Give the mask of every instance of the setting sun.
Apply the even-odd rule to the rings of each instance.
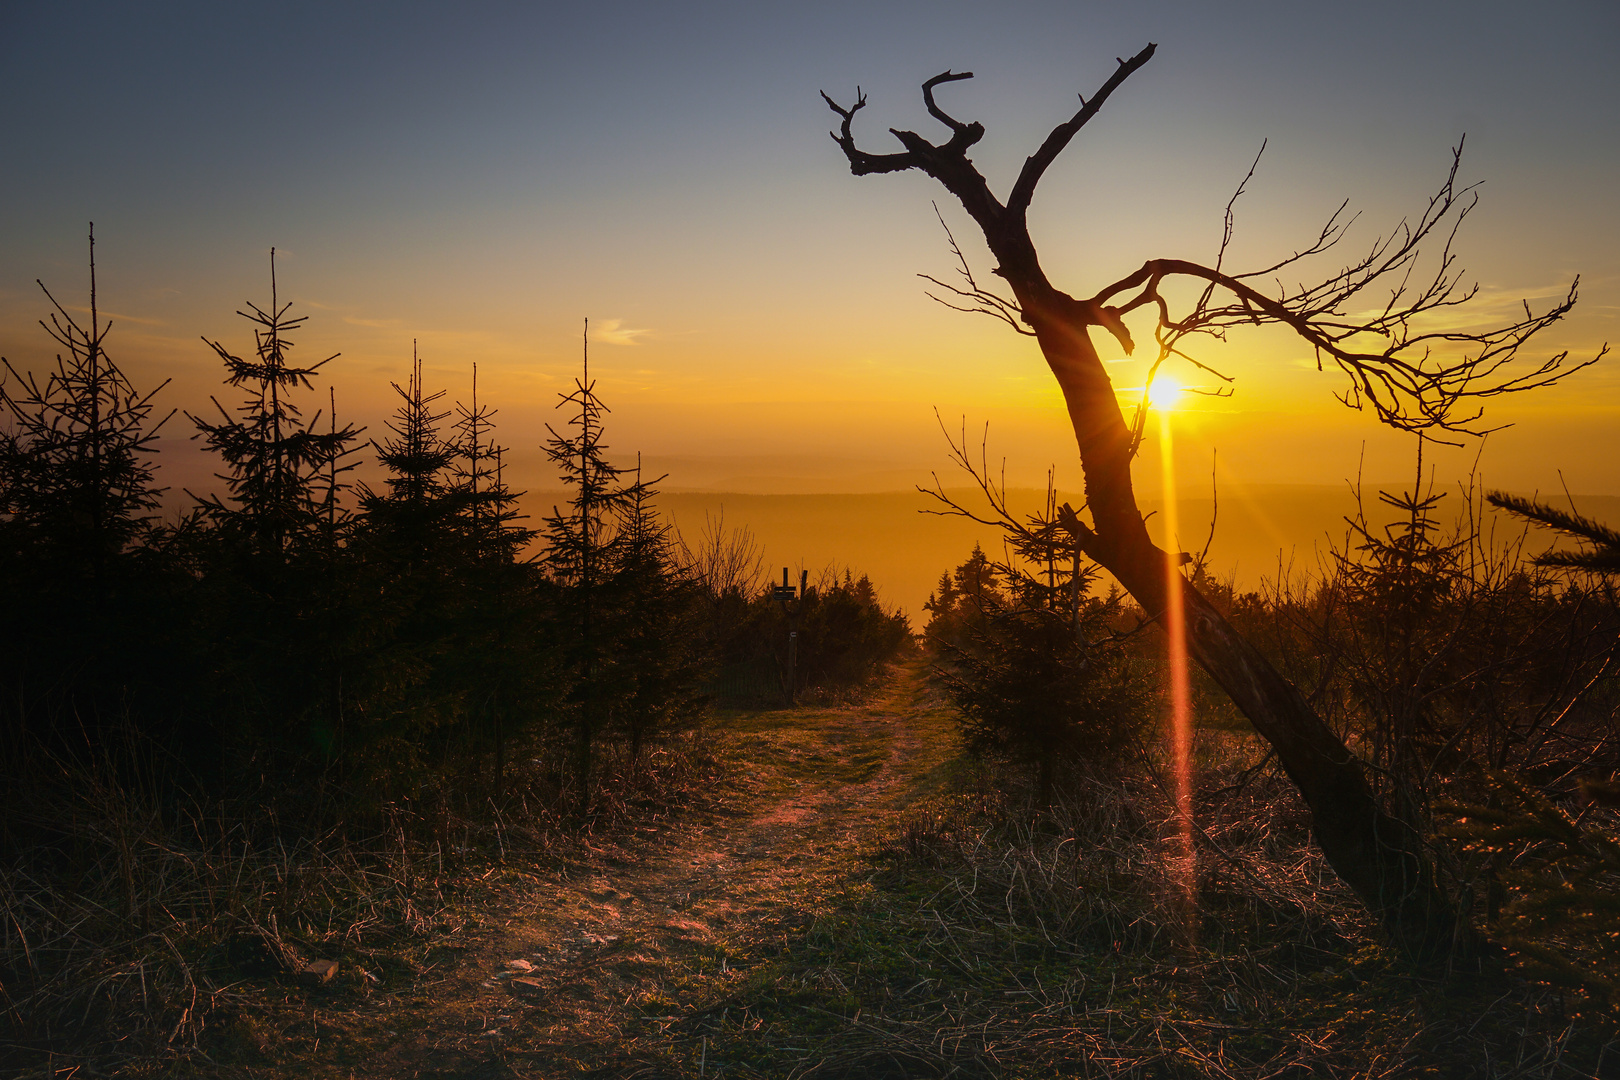
[[[1183,393],[1183,387],[1172,377],[1159,375],[1149,384],[1148,393],[1150,404],[1157,410],[1164,412],[1172,411],[1176,408]]]

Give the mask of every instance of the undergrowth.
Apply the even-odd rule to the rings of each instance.
[[[877,871],[851,877],[802,936],[759,942],[746,979],[696,979],[664,1049],[625,1062],[613,1075],[820,1077],[1398,1077],[1582,1077],[1620,1068],[1620,1042],[1611,1016],[1582,1010],[1556,991],[1513,978],[1421,978],[1378,945],[1375,927],[1309,842],[1306,811],[1285,778],[1263,766],[1251,737],[1206,732],[1201,745],[1196,917],[1166,854],[1178,822],[1149,762],[1105,775],[1078,770],[1064,779],[1048,815],[1033,812],[1034,794],[1006,768],[960,764],[946,790],[913,804],[873,852]]]
[[[357,813],[337,789],[297,791],[263,779],[256,789],[209,801],[175,798],[143,771],[99,763],[77,766],[42,757],[4,802],[4,863],[0,868],[0,1006],[5,1016],[0,1075],[161,1074],[203,1053],[203,1034],[251,1012],[254,994],[318,979],[305,970],[314,959],[339,961],[337,979],[365,989],[413,979],[425,947],[457,936],[478,919],[478,899],[503,869],[557,867],[587,848],[598,853],[628,831],[703,801],[722,768],[711,741],[700,733],[669,737],[634,761],[622,752],[606,755],[596,776],[590,821],[567,817],[574,800],[549,762],[530,759],[509,770],[499,793],[464,776]]]

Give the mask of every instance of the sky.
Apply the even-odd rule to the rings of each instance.
[[[269,250],[276,247],[280,295],[310,319],[295,341],[306,360],[341,353],[325,369],[342,414],[378,435],[416,344],[433,384],[465,400],[475,362],[520,483],[554,487],[538,448],[558,396],[578,373],[585,318],[613,453],[669,474],[666,489],[770,493],[908,490],[949,466],[940,427],[981,433],[1016,482],[1080,483],[1055,385],[1029,338],[931,302],[917,274],[950,275],[953,263],[934,203],[981,274],[991,265],[966,216],[922,174],[853,177],[827,133],[835,120],[817,94],[869,96],[856,130],[866,148],[889,150],[891,125],[938,138],[917,86],[948,67],[977,77],[940,90],[943,105],[989,131],[971,156],[1003,195],[1025,156],[1128,56],[1155,41],[1157,56],[1122,88],[1043,179],[1030,218],[1053,283],[1082,296],[1157,256],[1213,260],[1225,204],[1264,140],[1268,148],[1242,202],[1229,265],[1258,265],[1302,246],[1343,199],[1361,213],[1347,253],[1421,209],[1466,133],[1462,179],[1482,186],[1456,252],[1480,290],[1478,323],[1528,303],[1544,308],[1580,274],[1581,302],[1541,349],[1588,356],[1619,333],[1620,8],[1612,3],[869,3],[47,4],[0,1],[0,352],[22,369],[49,361],[40,279],[68,306],[86,303],[86,224],[95,221],[101,308],[115,320],[108,348],[141,386],[173,379],[157,400],[165,409],[204,412],[223,372],[205,337],[240,353],[252,346],[243,303],[269,300]],[[1229,484],[1336,484],[1359,471],[1373,483],[1410,475],[1413,443],[1333,400],[1342,385],[1285,336],[1254,331],[1197,354],[1237,379],[1232,399],[1195,399],[1174,417],[1179,476],[1206,488],[1213,459]],[[1490,403],[1491,438],[1428,456],[1443,483],[1474,468],[1497,487],[1620,495],[1620,364],[1606,363],[1545,392]],[[163,479],[177,488],[210,483],[183,414],[165,428]],[[1117,387],[1141,386],[1143,365],[1102,341]],[[1142,458],[1142,483],[1157,482],[1154,441]]]

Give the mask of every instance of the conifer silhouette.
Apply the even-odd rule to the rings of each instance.
[[[694,720],[706,700],[699,687],[709,665],[699,645],[701,635],[695,623],[699,590],[694,578],[675,560],[671,526],[660,520],[652,502],[660,479],[643,481],[638,457],[635,483],[626,488],[628,500],[619,513],[614,569],[611,582],[615,621],[620,628],[614,644],[623,671],[619,681],[623,727],[629,738],[631,759],[638,759],[646,737],[662,729]]]
[[[614,665],[605,620],[604,585],[611,574],[619,542],[614,520],[634,505],[640,484],[627,486],[623,481],[624,471],[606,461],[602,418],[609,410],[597,396],[589,374],[588,319],[583,334],[582,376],[575,380],[573,392],[560,396],[559,408],[572,406],[571,434],[565,436],[548,424],[549,437],[542,448],[573,493],[566,510],[556,508],[543,519],[544,565],[552,581],[560,588],[562,616],[572,639],[568,650],[577,681],[571,699],[574,729],[574,773],[579,811],[584,814],[589,808],[593,745],[604,724],[609,705],[609,675]]]
[[[240,358],[218,342],[203,338],[225,364],[227,384],[247,392],[234,414],[213,398],[221,419],[212,422],[187,413],[205,444],[222,458],[228,471],[218,476],[228,484],[230,503],[212,495],[198,500],[202,510],[217,526],[243,536],[256,554],[274,564],[285,563],[291,545],[315,532],[329,512],[328,500],[317,496],[320,480],[327,477],[326,495],[334,496],[335,476],[355,466],[347,460],[361,431],[352,425],[319,431],[319,412],[307,422],[292,398],[295,391],[313,389],[310,377],[339,354],[302,368],[287,357],[294,344],[286,335],[302,326],[308,316],[288,317],[292,304],[279,302],[275,269],[275,250],[271,249],[271,302],[267,309],[248,302],[249,312],[237,311],[254,325],[255,347],[252,358]]]
[[[386,482],[394,499],[421,506],[446,491],[445,474],[455,455],[454,448],[441,438],[439,424],[449,415],[448,411],[435,413],[432,406],[447,394],[443,389],[427,395],[423,387],[422,362],[413,340],[413,365],[407,388],[391,383],[402,402],[388,426],[393,435],[381,444],[373,443],[379,460],[391,473]]]
[[[457,506],[452,498],[450,468],[456,456],[456,448],[442,437],[440,425],[450,412],[435,410],[435,405],[447,394],[444,390],[427,393],[423,385],[422,362],[413,341],[412,369],[406,387],[391,383],[401,402],[387,425],[390,435],[380,443],[372,442],[379,463],[387,470],[384,495],[363,486],[361,500],[374,540],[383,532],[387,542],[402,558],[401,569],[408,570],[425,558],[430,561],[445,557],[448,538],[454,530]]]
[[[470,404],[457,403],[453,437],[452,486],[462,506],[466,525],[472,536],[475,550],[482,556],[507,561],[516,557],[535,536],[535,531],[516,524],[528,517],[519,512],[518,500],[525,493],[512,491],[504,481],[504,459],[507,449],[495,441],[493,419],[498,411],[479,401],[476,362],[472,370],[472,390]]]
[[[66,353],[57,353],[55,368],[42,378],[34,372],[18,372],[9,360],[0,359],[10,379],[0,379],[0,403],[10,424],[0,443],[0,512],[15,543],[52,563],[51,575],[61,584],[87,577],[98,591],[104,584],[111,562],[126,552],[158,508],[161,491],[154,486],[153,443],[168,417],[151,424],[154,397],[170,380],[142,394],[104,348],[112,323],[102,321],[98,310],[93,225],[89,236],[90,270],[89,326],[81,326],[40,281],[41,289],[55,310],[39,324]]]
[[[1498,508],[1584,542],[1591,547],[1582,551],[1550,551],[1536,558],[1536,564],[1543,566],[1586,570],[1606,574],[1620,573],[1620,532],[1587,518],[1572,510],[1566,512],[1541,502],[1501,492],[1490,492],[1486,500]]]
[[[89,236],[89,320],[83,324],[39,281],[53,311],[40,324],[61,349],[46,372],[23,371],[0,357],[0,586],[12,616],[0,623],[0,725],[6,739],[29,730],[59,749],[89,750],[102,724],[133,715],[135,684],[152,679],[155,662],[170,660],[158,643],[168,628],[161,609],[160,569],[142,543],[154,526],[161,493],[154,480],[153,444],[168,415],[153,423],[154,398],[168,383],[142,393],[105,349],[111,323],[103,320],[98,304],[93,224]]]

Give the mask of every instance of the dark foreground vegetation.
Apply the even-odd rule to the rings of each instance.
[[[1060,770],[1045,813],[1031,818],[1036,789],[998,770],[963,766],[945,772],[939,793],[912,805],[869,865],[779,949],[760,943],[761,968],[745,985],[714,994],[682,1020],[684,1075],[699,1075],[695,1058],[741,1063],[735,1074],[906,1077],[1582,1077],[1613,1074],[1620,1037],[1612,1018],[1545,986],[1518,979],[1439,978],[1416,971],[1376,943],[1379,928],[1312,846],[1305,806],[1276,773],[1250,773],[1263,755],[1251,735],[1216,731],[1200,737],[1198,919],[1189,927],[1174,866],[1167,862],[1179,825],[1152,768]]]
[[[1380,497],[1403,515],[1383,530],[1357,516],[1330,562],[1319,571],[1244,594],[1213,578],[1196,558],[1189,576],[1306,696],[1373,776],[1373,793],[1403,821],[1417,822],[1440,889],[1484,942],[1486,961],[1417,966],[1437,976],[1512,972],[1570,992],[1575,1015],[1611,1015],[1620,1004],[1620,828],[1620,600],[1606,572],[1616,549],[1612,533],[1575,515],[1495,494],[1496,505],[1586,541],[1588,547],[1530,558],[1523,551],[1528,536],[1483,533],[1484,499],[1464,489],[1456,517],[1442,525],[1443,494],[1415,491]],[[1143,751],[1167,737],[1161,636],[1116,593],[1094,595],[1093,575],[1053,516],[1012,517],[998,488],[982,487],[1007,536],[1009,558],[996,562],[978,551],[943,579],[929,603],[928,639],[941,689],[959,711],[968,747],[1027,776],[1037,810],[1051,803],[1054,778],[1078,768],[1086,783],[1153,785],[1168,797],[1171,767]],[[1205,858],[1243,870],[1230,854],[1233,837],[1266,834],[1291,811],[1229,797],[1286,778],[1271,752],[1255,759],[1192,813],[1191,831]],[[1242,715],[1207,678],[1196,686],[1195,715],[1204,734],[1252,731]],[[1194,764],[1203,787],[1232,763],[1228,754]],[[1207,911],[1202,903],[1179,922],[1192,934]],[[1239,803],[1248,807],[1246,824],[1219,824]],[[1160,921],[1154,933],[1171,932],[1177,920]],[[1237,827],[1224,841],[1209,830]]]
[[[911,735],[966,752],[943,751],[857,855],[829,860],[827,882],[805,894],[790,929],[729,943],[730,980],[720,959],[647,997],[644,1026],[601,1075],[933,1077],[1583,1077],[1620,1075],[1620,789],[1620,683],[1615,682],[1620,606],[1605,573],[1615,566],[1616,534],[1576,515],[1497,495],[1491,502],[1588,542],[1586,548],[1526,557],[1524,536],[1482,535],[1483,500],[1464,490],[1443,526],[1436,492],[1387,495],[1403,516],[1386,530],[1355,519],[1334,558],[1315,573],[1242,594],[1193,563],[1190,577],[1298,684],[1377,777],[1376,795],[1417,823],[1439,887],[1485,944],[1487,963],[1418,964],[1391,946],[1379,920],[1331,868],[1313,839],[1310,809],[1265,743],[1211,681],[1197,686],[1191,864],[1179,855],[1185,829],[1168,750],[1163,635],[1116,592],[1097,592],[1095,574],[1049,512],[1014,518],[995,484],[984,484],[989,508],[970,510],[1005,527],[1005,559],[978,550],[942,579],[929,603],[924,676],[891,705]]]
[[[56,300],[45,327],[62,351],[50,371],[5,370],[0,394],[0,582],[8,609],[0,632],[0,1013],[0,1069],[38,1072],[154,1061],[196,1042],[245,976],[304,976],[320,957],[429,932],[468,868],[510,858],[551,859],[635,820],[659,817],[714,777],[701,722],[723,670],[749,672],[745,692],[777,700],[790,689],[826,697],[855,692],[912,640],[903,616],[884,611],[867,579],[829,571],[800,603],[798,686],[786,686],[787,614],[766,592],[756,549],[717,523],[689,546],[657,516],[655,482],[610,464],[589,370],[560,405],[565,420],[544,447],[572,495],[531,527],[506,483],[490,405],[475,396],[451,410],[414,365],[388,429],[369,443],[314,386],[323,362],[295,361],[293,336],[302,322],[277,295],[243,313],[254,331],[246,349],[209,341],[224,367],[225,395],[200,415],[163,413],[157,388],[135,387],[107,350],[92,270],[88,319]],[[189,425],[217,462],[221,491],[190,496],[182,513],[165,515],[151,444],[164,425]],[[386,479],[377,490],[350,480],[361,454],[374,453]]]

